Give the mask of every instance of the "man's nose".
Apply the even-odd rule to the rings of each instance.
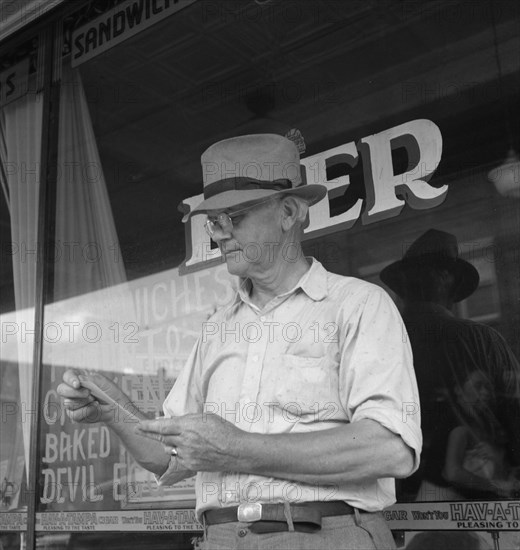
[[[211,236],[211,240],[213,240],[218,246],[223,241],[227,240],[231,238],[231,231],[228,229],[224,229],[220,226],[216,226],[214,231],[212,235]]]

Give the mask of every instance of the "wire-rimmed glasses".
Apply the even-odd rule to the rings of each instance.
[[[204,225],[206,231],[211,238],[219,230],[226,232],[230,232],[233,228],[233,219],[240,216],[244,213],[270,201],[273,197],[269,197],[268,199],[254,204],[246,208],[229,213],[223,212],[212,218],[208,218]]]

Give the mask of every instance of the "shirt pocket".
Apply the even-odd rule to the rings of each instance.
[[[329,403],[338,399],[338,383],[337,366],[328,356],[318,357],[310,357],[287,354],[281,354],[273,359],[273,399],[284,409],[297,415],[303,414],[316,413]]]

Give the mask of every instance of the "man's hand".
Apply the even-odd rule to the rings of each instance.
[[[135,407],[128,396],[115,384],[111,380],[99,373],[68,370],[63,374],[63,382],[56,388],[69,417],[76,422],[104,422],[116,433],[124,445],[138,463],[143,467],[160,476],[165,472],[169,464],[170,456],[164,452],[164,446],[160,443],[151,441],[140,432],[136,432],[135,426],[147,417]],[[194,473],[178,471],[178,481],[190,476]],[[84,383],[89,385],[91,390],[82,386],[81,377],[85,376]]]
[[[63,376],[63,382],[58,386],[57,391],[61,398],[64,406],[70,419],[75,422],[103,422],[128,421],[134,409],[128,396],[121,391],[111,380],[101,374],[94,372],[88,372],[88,378],[116,403],[107,403],[100,399],[96,398],[90,390],[82,386],[79,376],[84,373],[73,370],[67,370]]]
[[[195,471],[231,471],[240,454],[240,441],[247,434],[218,415],[202,413],[171,418],[162,418],[153,420],[143,421],[135,428],[137,433],[156,439],[157,434],[165,448],[166,452],[170,453],[172,449],[176,449],[180,468]]]

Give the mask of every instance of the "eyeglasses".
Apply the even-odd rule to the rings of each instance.
[[[215,218],[209,219],[204,223],[205,229],[209,236],[212,238],[216,231],[220,230],[224,232],[230,232],[233,228],[233,219],[241,216],[245,212],[252,210],[255,208],[272,200],[272,197],[271,197],[246,208],[235,211],[229,214],[227,213],[220,213]]]

